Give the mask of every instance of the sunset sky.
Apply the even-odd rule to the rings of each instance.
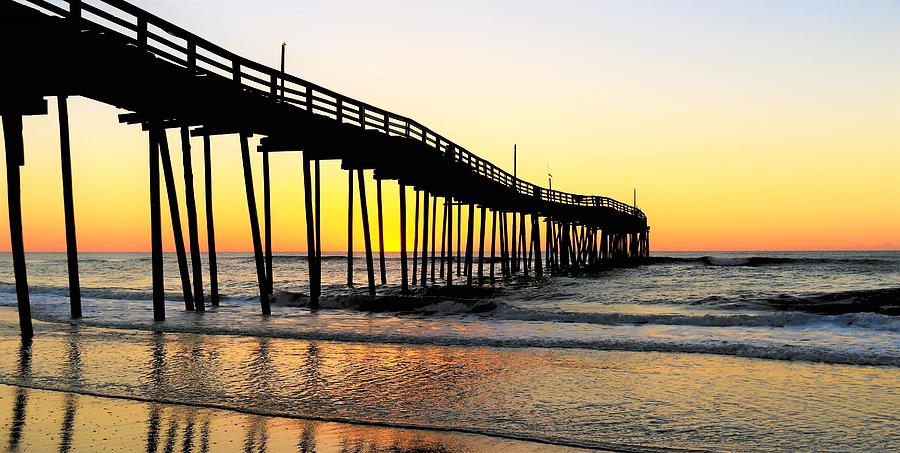
[[[548,163],[556,190],[609,196],[630,203],[636,186],[638,206],[649,216],[652,250],[900,249],[900,1],[755,1],[320,1],[134,1],[140,6],[240,55],[277,67],[281,41],[287,41],[287,72],[419,121],[479,155],[511,171],[513,143],[519,146],[518,176],[545,186]],[[140,251],[149,249],[147,137],[137,126],[118,125],[116,109],[81,97],[70,99],[76,218],[81,251]],[[65,250],[55,98],[49,98],[50,114],[25,119],[26,166],[22,169],[25,243],[28,251]],[[237,136],[213,138],[214,190],[217,240],[221,251],[251,250]],[[274,245],[277,252],[306,250],[300,152],[272,155]],[[346,174],[335,161],[323,163],[323,248],[328,251],[346,250]],[[398,250],[396,183],[386,182],[386,250]],[[204,233],[202,142],[193,141],[195,182]],[[10,250],[5,183],[2,190],[0,249]],[[169,136],[177,178],[181,184],[181,157],[176,130]],[[254,152],[256,187],[261,188],[261,158]],[[171,250],[171,232],[164,216],[166,247]]]

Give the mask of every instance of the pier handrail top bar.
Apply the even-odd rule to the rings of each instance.
[[[515,177],[492,163],[472,153],[416,121],[341,94],[319,85],[238,55],[171,23],[124,0],[13,0],[77,22],[79,27],[97,27],[103,31],[116,33],[158,57],[191,70],[198,74],[233,79],[245,91],[272,97],[273,101],[287,103],[296,108],[366,130],[419,141],[448,156],[453,162],[467,165],[477,173],[524,196],[536,197],[548,202],[571,206],[604,207],[636,217],[645,222],[647,216],[639,209],[608,197],[576,194],[547,189]],[[151,26],[169,35],[154,33]],[[68,4],[68,9],[58,6],[59,2]],[[173,41],[173,37],[184,41],[183,45]],[[123,18],[121,12],[131,17]]]

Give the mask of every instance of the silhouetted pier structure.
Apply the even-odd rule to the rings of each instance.
[[[517,178],[420,123],[239,56],[122,0],[62,1],[0,0],[0,37],[3,47],[4,90],[0,103],[6,149],[10,231],[22,334],[32,335],[21,218],[19,167],[25,164],[21,117],[47,114],[47,96],[55,96],[59,106],[63,183],[72,316],[81,317],[66,97],[81,96],[133,112],[120,115],[121,123],[140,124],[148,137],[150,184],[152,283],[155,320],[164,320],[160,167],[169,207],[186,310],[203,310],[207,303],[219,304],[212,200],[210,136],[229,134],[239,139],[262,313],[270,314],[268,294],[273,291],[269,159],[267,153],[301,151],[308,253],[310,308],[317,308],[321,291],[320,160],[340,160],[349,177],[348,244],[348,284],[352,285],[353,193],[356,185],[361,213],[369,295],[377,292],[365,180],[370,174],[377,182],[376,202],[379,240],[380,283],[385,285],[381,181],[394,179],[400,186],[401,286],[405,293],[413,285],[484,285],[519,275],[540,277],[545,273],[575,272],[612,261],[649,256],[649,232],[646,216],[637,208],[606,197],[572,194],[544,188]],[[191,136],[203,139],[205,206],[209,254],[211,295],[204,299],[191,157]],[[185,247],[166,129],[180,129],[189,246]],[[252,135],[262,136],[257,152],[262,152],[263,220],[258,219],[249,141]],[[407,187],[415,194],[413,232],[407,231]],[[456,211],[456,255],[454,259],[454,206]],[[411,232],[414,242],[411,256],[406,244]],[[475,256],[476,216],[479,251]],[[462,225],[462,209],[468,212],[466,225]],[[491,252],[485,256],[488,234]]]

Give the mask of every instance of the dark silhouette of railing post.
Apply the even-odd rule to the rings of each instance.
[[[386,285],[385,251],[384,250],[383,218],[382,188],[381,179],[376,179],[376,194],[377,214],[379,245],[379,257],[381,285]]]
[[[202,264],[200,255],[197,214],[194,188],[193,183],[192,158],[189,132],[187,126],[182,126],[180,130],[181,136],[186,205],[186,209],[188,220],[188,225],[189,243],[193,276],[193,289],[194,303],[196,311],[205,311],[205,304],[203,294],[202,271]]]
[[[241,153],[246,194],[252,241],[254,250],[254,258],[256,267],[262,314],[267,315],[271,315],[270,303],[267,291],[267,279],[263,254],[263,250],[253,183],[252,172],[249,150],[249,134],[245,133],[240,133],[240,139]]]
[[[60,134],[60,149],[66,240],[70,306],[70,314],[72,318],[80,318],[82,314],[80,284],[74,209],[69,124],[68,118],[67,99],[66,95],[61,95],[57,97]]]
[[[152,292],[154,316],[154,321],[163,321],[165,317],[162,240],[161,219],[160,167],[159,136],[164,133],[158,128],[151,127],[148,134],[149,138],[149,182],[151,230],[151,260]]]
[[[210,278],[210,301],[213,306],[219,306],[219,301],[217,271],[217,263],[213,209],[211,154],[210,136],[203,134],[203,141],[204,146],[205,198],[206,217],[208,252],[208,258]]]
[[[376,293],[375,284],[374,269],[371,240],[367,207],[366,192],[364,177],[364,170],[358,169],[357,171],[361,212],[365,247],[369,294],[374,297]]]
[[[175,186],[174,176],[165,128],[161,128],[158,137],[158,142],[164,179],[166,185],[166,189],[170,215],[176,251],[176,255],[183,292],[184,301],[186,310],[193,311],[194,307],[190,277],[190,272],[188,268],[179,209],[177,198],[177,190]]]
[[[2,112],[2,117],[6,154],[8,209],[11,247],[16,287],[17,305],[21,335],[23,339],[30,339],[33,335],[33,331],[29,293],[28,287],[21,212],[21,198],[20,167],[24,165],[24,150],[22,118],[21,110],[16,109],[10,105],[11,112]]]
[[[399,188],[399,202],[400,224],[400,233],[401,275],[401,289],[404,294],[408,291],[407,258],[406,228],[406,186],[400,183]]]

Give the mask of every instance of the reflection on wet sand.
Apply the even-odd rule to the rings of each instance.
[[[12,421],[0,417],[0,426],[9,425],[8,451],[51,451],[71,452],[109,450],[116,451],[146,451],[150,453],[206,453],[212,451],[231,451],[253,453],[292,451],[304,453],[321,452],[448,452],[504,450],[521,451],[557,451],[561,447],[458,433],[379,427],[251,415],[223,410],[99,397],[78,394],[0,385],[0,409],[9,414],[8,400],[13,396]],[[28,400],[29,409],[46,416],[25,418],[22,401]],[[67,409],[61,415],[53,409],[70,403],[81,408],[77,411]],[[61,419],[63,427],[62,436],[53,436]]]

